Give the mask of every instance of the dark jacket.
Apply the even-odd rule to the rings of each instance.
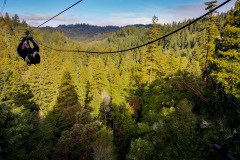
[[[18,54],[24,59],[25,59],[25,57],[29,54],[33,54],[35,52],[39,52],[39,47],[32,38],[31,40],[30,38],[30,40],[32,43],[34,47],[35,48],[30,48],[30,47],[27,49],[22,49],[23,44],[25,40],[24,38],[20,43],[17,49]]]

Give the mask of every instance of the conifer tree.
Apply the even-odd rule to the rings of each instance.
[[[88,103],[89,109],[93,111],[93,115],[97,116],[98,115],[101,104],[103,102],[103,98],[101,96],[103,92],[105,92],[107,93],[108,86],[108,82],[105,70],[104,68],[105,68],[104,64],[101,58],[97,58],[91,57],[88,64],[90,74],[89,81],[89,86],[88,99]]]
[[[101,126],[100,122],[94,120],[89,111],[88,110],[84,110],[82,111],[77,113],[77,121],[75,125],[70,128],[72,129],[67,130],[63,133],[59,139],[55,149],[56,154],[55,155],[54,159],[69,159],[67,158],[74,159],[92,159],[94,151],[93,150],[93,142],[97,139],[96,135],[99,130],[100,130]]]
[[[205,44],[203,47],[203,51],[205,52],[205,56],[202,63],[204,64],[203,75],[203,76],[206,82],[207,81],[209,73],[210,68],[209,67],[210,63],[211,65],[213,61],[214,52],[215,54],[216,41],[218,34],[218,29],[216,23],[216,19],[213,12],[206,17],[205,26],[206,29],[205,30],[204,40]],[[207,5],[206,11],[207,10],[212,10],[216,5],[217,1],[209,1],[211,2],[206,2],[205,5]]]
[[[239,77],[240,71],[240,18],[240,1],[238,0],[235,5],[235,8],[231,11],[227,17],[227,19],[223,28],[221,32],[221,37],[217,45],[217,51],[216,55],[215,60],[216,69],[214,71],[212,75],[216,78],[217,82],[221,84],[226,92],[231,94],[238,98],[240,98],[240,75]]]
[[[78,98],[77,94],[75,90],[75,86],[72,83],[72,79],[70,73],[66,70],[63,75],[61,84],[59,87],[59,91],[56,103],[53,109],[48,115],[45,122],[52,127],[52,129],[54,132],[55,137],[53,139],[54,142],[56,142],[56,138],[59,138],[62,132],[63,131],[70,128],[74,123],[71,123],[75,121],[74,118],[77,111],[80,111],[80,108],[78,104]]]
[[[82,106],[86,104],[85,103],[87,98],[86,92],[87,94],[87,87],[89,75],[89,71],[87,67],[82,64],[81,63],[78,73],[78,77],[76,81],[77,81],[77,90],[79,97],[79,102]]]
[[[94,157],[95,160],[102,160],[104,159],[113,160],[115,159],[114,152],[113,137],[114,139],[112,130],[104,126],[97,132],[96,141],[93,143]]]
[[[110,91],[110,95],[112,99],[112,103],[116,105],[118,105],[124,102],[124,85],[122,84],[123,82],[120,76],[119,70],[115,67],[113,60],[109,57],[108,58],[106,69],[109,83]]]
[[[61,107],[59,108],[66,107],[70,107],[75,105],[78,104],[78,97],[76,92],[75,87],[72,83],[72,79],[70,74],[67,70],[66,72],[64,72],[61,84],[59,87],[59,91],[57,99],[56,107]]]
[[[11,107],[4,104],[0,103],[0,139],[1,137],[0,146],[0,159],[22,159],[26,156],[26,152],[30,146],[33,142],[31,142],[32,135],[31,134],[38,129],[35,123],[36,118],[36,114],[35,114],[28,109],[22,106],[21,107],[15,106],[11,106]]]
[[[1,139],[4,143],[4,148],[2,151],[3,159],[23,159],[28,148],[31,145],[28,140],[32,138],[32,133],[37,130],[37,126],[36,122],[38,119],[37,115],[38,107],[35,103],[33,99],[33,95],[29,87],[23,80],[21,75],[23,72],[19,68],[23,69],[24,67],[17,63],[15,63],[9,70],[7,66],[1,65],[4,71],[1,72],[0,81],[0,88],[1,92],[0,107],[1,113],[0,119],[2,127],[1,131],[0,131],[2,135]]]
[[[50,109],[55,101],[54,101],[57,97],[57,85],[59,80],[58,80],[60,76],[59,75],[53,76],[54,75],[58,72],[57,71],[54,67],[54,61],[52,65],[47,64],[35,66],[31,66],[31,68],[29,68],[26,75],[24,76],[32,91],[34,95],[34,100],[39,106],[42,114],[43,112],[45,116]],[[45,56],[41,57],[43,58],[42,63],[44,63],[45,59],[44,61]],[[56,81],[57,78],[58,81]]]
[[[160,47],[159,47],[157,42],[155,43],[150,44],[148,49],[145,55],[145,71],[147,71],[147,75],[149,75],[149,80],[147,81],[151,84],[152,82],[155,78],[155,76],[157,68],[157,58],[160,53]],[[159,28],[158,19],[155,15],[152,20],[152,25],[148,33],[148,41],[151,41],[157,39],[160,35]]]
[[[16,14],[12,17],[13,25],[14,27],[18,26],[20,23],[20,19],[18,15]]]
[[[21,68],[20,64],[19,66],[16,65],[15,68],[10,69],[12,70],[7,69],[5,70],[3,80],[3,86],[2,91],[3,89],[2,96],[3,99],[2,99],[4,103],[10,106],[23,106],[34,111],[34,110],[38,110],[38,106],[35,103],[33,99],[33,95],[31,90],[30,89],[29,85],[26,84],[23,80],[21,76],[22,71],[20,71],[18,67],[20,67]]]

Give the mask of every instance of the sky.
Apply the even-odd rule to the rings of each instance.
[[[85,23],[93,25],[104,26],[110,25],[119,26],[124,26],[134,24],[151,24],[152,18],[154,15],[158,17],[159,23],[163,24],[166,23],[170,23],[174,21],[183,21],[184,19],[195,18],[200,16],[206,12],[205,9],[204,2],[208,0],[83,0],[83,1],[66,12],[55,19],[47,23],[45,26],[57,27],[59,25],[78,24]],[[7,12],[12,16],[17,13],[22,21],[23,18],[26,22],[32,26],[37,26],[70,6],[78,1],[78,0],[7,0],[7,3],[4,9],[3,14]],[[233,7],[236,0],[229,1],[229,3],[217,11],[222,12],[227,11]],[[0,0],[0,6],[2,7],[4,0]],[[218,4],[223,2],[226,0],[218,0]]]

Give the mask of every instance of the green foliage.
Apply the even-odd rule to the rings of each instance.
[[[80,113],[77,115],[78,119],[77,122],[71,129],[64,132],[58,141],[56,148],[56,159],[63,159],[61,158],[68,159],[66,158],[75,159],[92,159],[93,148],[92,147],[92,143],[96,138],[97,131],[98,131],[100,127],[100,123],[92,119],[90,114],[88,113],[90,112],[86,112],[82,111],[87,115],[84,115]],[[84,120],[84,116],[85,117],[87,116],[88,120]]]
[[[116,31],[120,29],[120,27],[114,26],[104,26],[106,27],[95,26],[87,24],[76,24],[74,25],[61,25],[55,28],[49,27],[44,28],[41,30],[45,30],[47,29],[53,31],[59,30],[68,36],[69,38],[85,42],[97,40],[101,41],[103,38],[103,40],[107,37],[103,36],[107,33],[110,33]]]
[[[69,107],[74,105],[78,103],[78,96],[75,90],[75,86],[73,86],[72,81],[72,79],[69,72],[64,72],[61,84],[59,87],[59,92],[56,104],[56,107]]]
[[[177,159],[175,158],[184,159],[201,159],[203,155],[199,150],[201,149],[202,145],[202,141],[199,136],[195,129],[196,123],[196,116],[191,112],[192,108],[191,104],[188,100],[184,99],[185,100],[180,101],[175,110],[166,116],[159,116],[159,119],[152,124],[149,128],[140,134],[144,137],[136,140],[132,142],[131,149],[129,155],[129,159]],[[142,124],[139,129],[143,130]],[[148,123],[148,121],[144,121]]]
[[[93,115],[97,116],[98,115],[101,103],[103,102],[102,93],[106,92],[108,88],[108,81],[106,76],[106,72],[104,70],[104,64],[102,60],[103,59],[98,58],[90,57],[88,65],[90,73],[89,80],[89,86],[88,99],[89,103],[88,104],[89,108],[93,111]]]
[[[17,15],[11,18],[6,14],[4,21],[0,18],[0,84],[0,159],[120,159],[215,159],[210,148],[212,143],[222,143],[229,130],[239,127],[240,115],[234,108],[239,105],[239,34],[239,0],[234,8],[228,13],[214,14],[163,40],[139,49],[118,54],[110,54],[62,53],[41,46],[41,64],[28,67],[15,51],[23,30],[30,27],[24,21],[20,22]],[[85,42],[76,42],[66,37],[62,32],[49,29],[35,30],[33,38],[37,41],[58,49],[65,49],[97,51],[112,51],[136,46],[158,38],[188,23],[191,20],[175,23],[162,25],[157,23],[157,17],[154,15],[152,25],[138,25],[122,27],[100,27],[94,26],[90,32],[83,36]],[[206,67],[206,53],[210,61],[209,70],[211,74],[211,84],[202,81],[202,68]],[[76,25],[74,26],[60,26],[63,32],[67,30],[72,30],[69,36],[76,36],[75,31],[82,27],[85,33],[89,25]],[[115,30],[118,31],[92,37],[96,33]],[[210,10],[214,4],[208,3]],[[233,149],[233,153],[240,154]],[[13,32],[10,27],[15,27]],[[89,40],[84,37],[91,37]],[[218,29],[221,34],[219,37]]]
[[[75,124],[76,121],[75,116],[78,111],[80,111],[81,108],[78,103],[78,98],[77,94],[75,90],[75,86],[73,86],[71,77],[70,73],[66,71],[63,75],[61,84],[59,87],[59,95],[58,95],[56,103],[53,108],[51,112],[49,112],[47,116],[45,121],[49,127],[50,127],[56,137],[53,138],[53,142],[56,143],[57,139],[55,138],[57,137],[58,139],[63,131],[68,129]]]
[[[142,138],[139,138],[137,139],[131,143],[131,149],[127,159],[138,160],[144,160],[151,159],[152,156],[154,152],[154,148],[152,144],[149,141],[141,139]]]
[[[157,65],[158,59],[160,52],[160,48],[157,43],[153,43],[149,45],[147,52],[143,55],[144,57],[144,70],[146,73],[144,74],[148,75],[149,79],[146,81],[149,82],[151,84],[156,78],[156,70],[158,70]],[[147,32],[148,37],[148,41],[152,41],[160,37],[159,28],[157,23],[158,21],[158,19],[155,15],[152,20],[152,25],[148,33]]]
[[[122,104],[124,105],[117,106],[113,106],[111,114],[111,120],[113,120],[113,128],[116,133],[114,133],[120,136],[124,134],[126,137],[130,135],[134,129],[134,121],[132,117],[133,112],[129,105],[130,104]]]
[[[97,137],[96,140],[93,145],[94,155],[94,160],[103,160],[107,159],[110,160],[114,160],[115,158],[114,151],[113,138],[114,140],[113,133],[109,128],[104,127],[100,130],[98,131],[96,137]]]
[[[1,131],[0,134],[1,139],[0,148],[1,155],[0,158],[7,159],[23,159],[25,155],[29,150],[29,146],[31,146],[31,142],[32,136],[37,128],[36,120],[37,120],[36,116],[37,114],[22,106],[23,107],[14,107],[12,106],[10,110],[8,106],[7,106],[3,104],[0,104],[1,121],[0,126]]]
[[[239,51],[240,47],[239,43],[240,39],[240,30],[239,19],[240,15],[239,10],[239,3],[237,0],[235,9],[231,11],[227,17],[224,27],[221,32],[221,38],[218,43],[215,61],[216,68],[214,69],[213,76],[219,84],[223,87],[225,92],[231,94],[237,98],[239,99],[240,97],[240,79],[239,75],[240,71],[240,55]]]

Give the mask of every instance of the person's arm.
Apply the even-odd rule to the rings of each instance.
[[[34,49],[33,47],[33,51],[35,51],[39,52],[39,47],[33,39],[33,38],[28,39],[33,43]]]
[[[22,52],[22,47],[25,40],[24,37],[19,44],[17,50],[17,51],[20,55]]]
[[[26,55],[24,52],[24,50],[22,48],[23,44],[26,39],[24,37],[19,44],[17,50],[18,54],[24,59]]]

